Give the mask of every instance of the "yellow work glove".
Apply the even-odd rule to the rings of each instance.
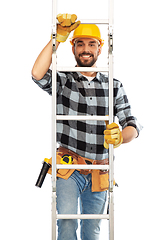
[[[59,42],[65,42],[69,35],[71,31],[72,31],[77,28],[80,24],[81,22],[79,21],[75,22],[77,18],[78,17],[74,14],[70,15],[72,14],[59,14],[58,13],[57,18],[59,22],[59,24],[57,24],[57,33],[56,40]]]
[[[122,134],[120,130],[118,125],[115,123],[114,122],[110,124],[109,123],[108,125],[106,121],[106,130],[104,132],[104,136],[105,134],[104,139],[105,139],[104,143],[104,147],[107,149],[109,148],[109,144],[113,144],[114,146],[114,148],[116,148],[120,146],[122,144],[123,140]]]

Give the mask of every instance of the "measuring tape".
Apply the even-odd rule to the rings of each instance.
[[[73,160],[72,156],[71,156],[67,154],[66,154],[64,155],[63,155],[60,161],[61,164],[72,164]]]

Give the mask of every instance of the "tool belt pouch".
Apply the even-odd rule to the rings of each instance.
[[[57,169],[57,177],[58,177],[62,178],[66,180],[70,177],[75,170],[76,169],[68,169],[68,165],[67,164],[67,169]],[[61,152],[57,151],[57,155],[56,160],[57,158],[57,164],[62,164],[60,163],[62,158],[65,153],[63,152]],[[52,168],[50,168],[48,172],[50,174],[52,174]],[[49,162],[52,166],[52,157]]]
[[[100,192],[108,190],[109,186],[109,176],[108,171],[94,170],[92,170],[92,192]]]

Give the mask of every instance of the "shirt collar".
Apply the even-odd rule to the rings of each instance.
[[[74,77],[78,80],[79,80],[83,77],[85,77],[79,72],[73,72]],[[101,72],[97,72],[96,77],[95,76],[94,80],[98,80],[101,84],[102,80],[102,77],[100,73]]]

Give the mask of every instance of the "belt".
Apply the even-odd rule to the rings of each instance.
[[[109,164],[109,162],[108,158],[101,160],[95,160],[83,157],[76,153],[71,150],[68,149],[60,146],[57,150],[57,152],[61,152],[65,155],[66,154],[70,155],[72,158],[76,160],[78,164],[84,164],[82,165],[86,164],[99,165],[105,165]],[[86,175],[92,172],[92,170],[90,169],[83,169],[81,170],[77,170],[82,174]],[[106,170],[103,171],[107,172]]]

